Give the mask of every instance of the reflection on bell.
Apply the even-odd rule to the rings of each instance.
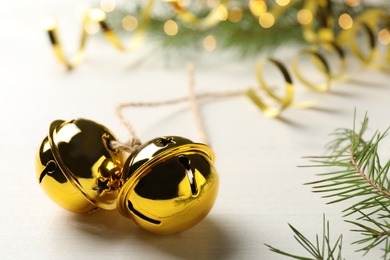
[[[217,195],[219,182],[217,173],[213,165],[214,159],[214,153],[207,145],[195,143],[187,139],[176,136],[155,138],[141,146],[130,155],[125,164],[123,172],[123,178],[124,184],[120,191],[117,203],[117,207],[121,214],[132,219],[141,227],[153,233],[160,234],[170,234],[180,232],[192,227],[202,220],[212,208]]]
[[[84,213],[93,211],[99,208],[108,209],[115,209],[121,177],[121,171],[123,167],[124,157],[123,153],[117,150],[112,150],[109,145],[110,141],[115,140],[114,136],[107,128],[92,121],[83,119],[76,119],[69,121],[56,120],[50,125],[49,134],[43,141],[38,151],[36,159],[36,171],[37,177],[41,186],[50,198],[59,205],[68,210],[75,212]]]

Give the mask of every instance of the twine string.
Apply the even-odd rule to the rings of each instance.
[[[194,68],[195,70],[193,63],[188,66],[189,87],[189,100],[196,124],[197,124],[198,132],[199,136],[203,143],[208,144],[209,144],[208,136],[207,136],[202,118],[201,117],[199,106],[195,92],[195,85]]]
[[[209,140],[206,133],[203,121],[200,114],[199,104],[199,100],[208,98],[213,99],[233,97],[246,95],[246,90],[240,90],[228,92],[214,92],[198,94],[195,93],[195,81],[194,72],[195,68],[193,64],[188,65],[188,80],[189,96],[153,102],[129,102],[120,104],[116,107],[115,112],[116,115],[122,124],[127,130],[130,136],[128,142],[112,141],[110,144],[112,149],[118,149],[126,152],[131,153],[141,145],[142,143],[131,123],[127,120],[123,114],[123,110],[130,107],[154,107],[178,104],[185,102],[189,102],[197,127],[200,138],[205,144],[209,144]]]

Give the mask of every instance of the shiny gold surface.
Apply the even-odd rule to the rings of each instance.
[[[155,0],[148,0],[140,14],[139,22],[137,22],[138,26],[131,41],[128,45],[124,44],[117,35],[106,22],[106,13],[102,10],[98,8],[91,9],[87,11],[84,17],[82,25],[82,29],[79,46],[76,52],[76,54],[68,58],[63,49],[58,34],[57,21],[55,17],[51,15],[45,16],[45,29],[47,32],[51,43],[52,49],[57,59],[69,69],[72,69],[81,64],[84,60],[86,43],[89,33],[87,29],[89,25],[94,24],[99,26],[102,30],[102,32],[108,41],[116,48],[121,51],[135,51],[139,49],[144,41],[146,29],[149,21],[151,10]]]
[[[337,38],[337,42],[340,46],[347,47],[365,66],[384,71],[389,71],[388,60],[389,56],[389,46],[387,46],[387,53],[382,53],[379,51],[377,39],[378,33],[381,29],[390,27],[390,17],[386,11],[381,9],[373,9],[360,14],[354,21],[354,23],[351,29],[341,31]],[[362,37],[366,42],[359,41]],[[383,60],[382,64],[377,61],[382,59]]]
[[[231,0],[224,0],[216,1],[217,3],[215,7],[211,8],[209,14],[202,18],[198,18],[194,13],[190,11],[183,5],[183,1],[177,0],[164,0],[170,3],[173,9],[177,13],[177,17],[182,21],[195,27],[204,29],[214,26],[220,22],[227,19],[228,10],[227,8]]]
[[[109,142],[116,139],[111,132],[103,126],[91,121],[83,119],[77,119],[69,121],[55,121],[51,124],[48,136],[43,141],[38,151],[36,159],[36,172],[38,180],[42,188],[52,200],[62,207],[68,210],[81,213],[93,211],[98,208],[109,209],[114,209],[116,205],[116,199],[120,183],[121,171],[124,159],[122,152],[110,150]]]
[[[260,84],[260,88],[264,90],[270,98],[272,98],[277,103],[279,107],[274,107],[269,105],[258,96],[254,90],[250,89],[245,93],[255,105],[268,117],[274,118],[279,116],[282,111],[292,104],[294,93],[294,87],[291,76],[286,67],[280,62],[272,58],[268,58],[261,61],[257,63],[256,69],[256,73],[257,79]],[[276,67],[280,72],[285,82],[284,96],[281,97],[274,93],[274,88],[270,86],[266,81],[264,77],[263,68],[266,63],[269,63]]]
[[[306,41],[312,43],[326,42],[330,42],[334,41],[335,37],[333,32],[334,24],[334,20],[332,14],[332,4],[330,0],[306,0],[302,9],[312,14],[310,15],[317,18],[307,23],[302,24],[303,30],[303,35]]]
[[[331,82],[331,75],[330,68],[329,64],[322,54],[317,51],[309,50],[305,50],[300,53],[300,55],[291,61],[292,69],[294,73],[300,81],[311,89],[318,92],[328,92],[330,88]],[[319,72],[323,73],[326,82],[320,83],[314,83],[310,81],[311,75],[305,75],[307,74],[299,69],[299,59],[305,56],[309,56],[313,66],[317,68]]]
[[[158,234],[170,234],[180,232],[192,227],[202,220],[212,208],[218,192],[219,178],[213,165],[214,155],[211,149],[206,145],[194,143],[186,138],[174,136],[153,139],[139,147],[127,160],[123,173],[124,185],[121,190],[117,202],[117,207],[121,214],[132,219],[141,227],[150,232]]]

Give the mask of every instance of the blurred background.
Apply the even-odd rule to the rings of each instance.
[[[0,255],[2,259],[157,259],[285,259],[280,255],[271,252],[265,243],[295,254],[308,254],[295,240],[288,224],[292,224],[313,241],[322,231],[323,214],[329,220],[333,240],[343,233],[343,256],[347,259],[377,259],[382,255],[381,246],[375,247],[363,258],[360,246],[350,244],[362,237],[359,233],[349,231],[354,227],[344,221],[342,210],[347,207],[346,203],[327,205],[321,194],[312,193],[311,187],[303,184],[315,180],[318,170],[314,168],[298,168],[311,162],[305,156],[323,155],[331,132],[337,128],[353,128],[355,109],[357,126],[366,112],[370,118],[368,133],[385,130],[389,125],[389,52],[390,34],[389,3],[385,1],[342,1],[278,0],[146,1],[105,0],[99,1],[39,1],[3,2],[0,12],[0,116],[1,124],[0,155],[3,171],[3,185],[0,191],[5,207],[0,214]],[[114,112],[119,104],[130,102],[158,102],[186,97],[192,79],[198,96],[210,96],[198,99],[202,121],[211,146],[216,154],[216,167],[220,176],[220,190],[215,206],[205,220],[188,231],[170,236],[160,236],[149,234],[115,211],[99,211],[92,214],[80,215],[65,211],[49,200],[40,187],[35,174],[35,157],[40,143],[47,134],[50,123],[57,119],[87,118],[105,125],[124,143],[131,137]],[[132,107],[124,109],[123,113],[143,142],[162,135],[178,135],[200,142],[197,125],[189,101],[158,107]],[[384,142],[380,149],[384,158],[389,158],[389,143]],[[192,64],[195,73],[190,74],[188,68]]]

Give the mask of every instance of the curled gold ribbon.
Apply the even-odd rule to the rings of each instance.
[[[256,69],[256,75],[261,87],[268,95],[270,97],[277,102],[280,106],[279,108],[275,108],[268,105],[259,97],[253,89],[249,89],[246,94],[257,106],[267,117],[275,118],[279,116],[281,112],[285,109],[292,103],[294,94],[294,88],[291,76],[284,65],[280,62],[272,58],[268,58],[261,61],[257,64]],[[281,73],[285,82],[285,91],[283,97],[277,96],[269,85],[268,85],[263,76],[264,75],[262,71],[266,61],[275,66],[276,66]]]
[[[62,63],[69,69],[71,69],[79,64],[83,61],[84,57],[84,52],[87,35],[86,31],[82,29],[82,33],[78,50],[71,60],[67,59],[62,49],[61,43],[58,36],[57,26],[57,22],[56,18],[52,15],[48,15],[44,18],[44,22],[45,30],[47,31],[53,51],[57,59]]]
[[[336,44],[332,42],[324,42],[313,45],[313,48],[304,50],[291,61],[291,66],[293,74],[303,84],[313,91],[325,93],[329,91],[333,79],[344,79],[343,75],[346,68],[346,61],[345,52]],[[262,90],[280,106],[278,109],[267,105],[265,101],[259,97],[253,89],[248,90],[246,94],[259,108],[267,117],[278,117],[284,109],[290,106],[302,109],[314,106],[315,102],[312,100],[298,102],[294,101],[295,89],[292,78],[285,65],[279,61],[271,58],[267,58],[259,62],[256,67],[256,76]],[[273,64],[279,71],[281,73],[286,85],[284,95],[282,97],[275,94],[274,90],[267,84],[263,70],[263,65],[268,62]],[[325,78],[325,82],[319,84],[314,83],[309,79],[311,75],[306,75],[299,67],[299,60],[305,56],[308,56],[313,64]],[[339,71],[333,73],[330,67],[330,62],[326,59],[326,55],[322,54],[321,50],[325,50],[329,52],[335,52],[340,62],[340,66]]]
[[[207,16],[203,18],[198,18],[197,15],[190,11],[183,5],[181,0],[163,0],[166,2],[170,3],[173,9],[177,13],[177,17],[182,21],[190,25],[194,26],[198,28],[204,29],[212,27],[216,25],[221,21],[226,20],[228,11],[227,7],[231,0],[219,0],[219,3],[215,7],[211,9]]]
[[[330,67],[328,63],[324,57],[319,52],[311,50],[303,50],[300,55],[293,59],[291,63],[292,65],[292,70],[299,80],[311,89],[318,92],[328,92],[330,88],[331,78]],[[324,83],[318,84],[313,83],[303,74],[299,68],[299,59],[304,56],[309,56],[315,67],[325,76],[326,80]]]
[[[301,51],[291,62],[292,75],[283,63],[271,58],[264,59],[256,65],[256,76],[264,95],[260,95],[255,89],[250,89],[245,93],[267,117],[276,118],[289,106],[301,108],[306,108],[313,105],[313,101],[298,102],[294,101],[295,90],[292,78],[294,76],[312,91],[325,93],[330,91],[332,80],[349,80],[353,78],[345,75],[347,66],[345,49],[349,49],[360,61],[364,66],[387,72],[390,72],[390,45],[387,46],[385,55],[380,55],[377,39],[379,29],[387,29],[390,33],[390,16],[386,11],[377,9],[363,12],[354,20],[351,29],[343,29],[336,37],[334,31],[335,22],[332,13],[332,0],[305,0],[301,9],[310,14],[312,19],[306,20],[302,25],[304,39],[311,44],[311,48]],[[57,33],[57,22],[54,16],[46,16],[46,28],[54,53],[59,61],[71,69],[83,62],[85,54],[85,48],[88,34],[85,28],[92,23],[98,24],[107,40],[116,48],[121,51],[134,51],[140,48],[143,43],[155,1],[149,0],[139,13],[139,25],[129,45],[125,46],[106,22],[106,14],[100,9],[90,9],[85,14],[79,46],[74,56],[68,59],[64,53]],[[208,29],[227,19],[228,7],[231,0],[220,0],[215,6],[211,8],[206,16],[200,17],[180,0],[163,0],[171,5],[179,20],[186,24],[199,29]],[[269,63],[278,69],[285,83],[283,96],[279,96],[271,86],[266,82],[263,68],[266,63]],[[300,59],[308,57],[314,66],[325,78],[325,83],[313,83],[314,77],[306,73],[299,66]],[[262,11],[269,13],[276,21],[289,7],[301,1],[297,0],[291,0],[288,5],[282,6],[276,5],[266,8],[257,14],[250,11],[260,19]],[[329,51],[337,56],[340,66],[338,72],[332,68],[328,57]],[[364,49],[358,40],[361,35],[365,37],[368,48]]]
[[[291,61],[291,65],[293,73],[298,79],[302,83],[306,86],[313,91],[323,93],[329,92],[333,80],[340,80],[347,81],[348,79],[345,75],[347,65],[346,60],[346,55],[343,49],[334,42],[324,42],[322,43],[313,44],[312,48],[303,51]],[[322,83],[313,83],[310,79],[313,75],[305,75],[304,71],[299,68],[299,60],[304,56],[308,56],[314,66],[324,77],[325,81]],[[331,61],[327,57],[329,52],[335,53],[337,58],[339,62],[339,66],[338,71],[332,70]],[[315,105],[315,101],[310,101],[296,102],[292,105],[297,108],[307,108],[311,107]]]
[[[309,12],[312,16],[311,21],[302,25],[303,29],[303,35],[306,41],[310,43],[326,42],[330,42],[334,41],[335,37],[333,32],[334,24],[334,20],[332,16],[331,8],[332,4],[330,0],[306,0],[304,4],[303,9]],[[314,19],[315,16],[318,19]]]
[[[390,28],[390,17],[384,10],[375,9],[363,13],[358,16],[355,20],[353,25],[351,29],[341,31],[337,38],[337,42],[339,45],[348,47],[355,56],[362,62],[365,67],[370,67],[384,71],[389,70],[389,66],[385,65],[379,65],[374,61],[383,58],[379,53],[376,38],[377,34],[380,24],[385,24],[385,28],[388,29]],[[363,50],[361,45],[358,40],[359,38],[359,34],[363,34],[367,41],[368,50]],[[390,61],[390,51],[388,46],[387,48],[387,52],[384,56],[387,63]]]
[[[322,49],[327,52],[331,52],[335,53],[339,61],[340,65],[339,70],[338,72],[332,71],[331,66],[329,66],[329,76],[331,79],[346,80],[345,75],[344,75],[346,71],[347,68],[346,55],[345,51],[336,43],[334,42],[324,42],[317,44],[313,45],[313,48],[316,52],[321,53],[321,49]],[[326,54],[321,55],[325,58]],[[330,63],[329,60],[328,63]]]
[[[104,11],[98,8],[88,10],[84,17],[79,47],[75,55],[70,59],[67,58],[63,51],[60,40],[58,35],[57,22],[56,18],[52,15],[45,16],[45,29],[48,34],[52,48],[58,60],[65,65],[69,70],[81,64],[84,60],[85,54],[85,49],[88,33],[85,28],[91,23],[97,23],[102,30],[104,35],[108,41],[120,51],[134,51],[140,48],[144,40],[145,34],[150,16],[151,9],[154,3],[154,0],[149,0],[145,7],[142,11],[140,17],[140,24],[134,35],[133,40],[127,47],[122,43],[116,34],[109,26],[106,21],[106,15]]]
[[[286,12],[288,8],[290,8],[294,5],[301,2],[300,0],[290,0],[289,3],[283,6],[277,4],[271,7],[268,12],[269,13],[274,17],[275,21]]]

